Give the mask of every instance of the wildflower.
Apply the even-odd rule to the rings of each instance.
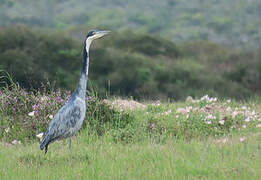
[[[223,143],[227,143],[228,142],[228,138],[226,138],[222,140]]]
[[[33,112],[29,112],[28,115],[32,117],[35,115],[35,111],[31,111]]]
[[[34,104],[32,107],[33,110],[37,110],[39,106],[38,104]]]
[[[245,106],[240,107],[244,110],[246,110],[248,108]]]
[[[92,101],[94,99],[90,96],[87,96],[87,101]],[[69,96],[67,96],[66,99],[69,99]]]
[[[189,95],[186,99],[186,102],[193,102],[193,98],[190,96]]]
[[[239,141],[240,139],[240,143],[241,142],[245,141],[247,139],[244,137],[240,137]]]
[[[224,120],[220,120],[219,123],[219,124],[224,125],[225,121]]]
[[[259,128],[261,127],[261,124],[257,124],[256,127]]]
[[[250,121],[250,118],[248,117],[243,121],[248,122]]]
[[[231,107],[227,107],[226,110],[227,111],[229,112],[233,109]]]
[[[155,106],[160,106],[160,101],[158,100],[155,102],[151,104]]]
[[[214,116],[211,114],[209,114],[205,119],[205,120],[212,119],[216,119],[216,116]]]
[[[246,128],[246,125],[242,125],[242,128]]]
[[[47,101],[48,99],[48,97],[46,96],[44,96],[39,99],[42,101]]]
[[[8,126],[5,130],[6,133],[8,133],[10,129]]]
[[[186,106],[186,112],[188,113],[192,110],[192,106],[188,106],[187,108]]]
[[[150,129],[154,129],[155,128],[155,124],[154,123],[150,123],[149,127]]]
[[[165,112],[162,114],[168,115],[173,111],[169,110]]]
[[[224,138],[224,139],[217,140],[218,143],[226,143],[230,140],[228,138]]]
[[[53,115],[51,115],[47,116],[51,119],[53,119]]]
[[[206,95],[202,97],[201,98],[200,100],[202,101],[207,100],[209,99],[208,95]]]
[[[229,99],[228,98],[227,103],[231,103],[231,100]]]
[[[215,98],[209,98],[209,102],[216,102],[217,100],[216,96]]]
[[[186,114],[184,113],[186,113],[186,109],[184,108],[179,108],[175,111],[178,113]]]
[[[234,111],[233,113],[232,111],[232,117],[234,118],[240,113],[238,111]]]
[[[252,112],[251,112],[252,117],[253,116],[257,113],[253,110]]]
[[[213,123],[209,120],[210,121],[206,121],[206,124],[210,124]]]
[[[22,143],[18,140],[14,140],[10,143],[14,145],[18,144],[20,144]]]
[[[45,133],[40,133],[35,136],[38,137],[40,140],[41,141],[44,134]]]

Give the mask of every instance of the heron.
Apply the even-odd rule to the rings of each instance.
[[[111,31],[106,31],[90,30],[87,35],[84,42],[83,53],[83,65],[81,70],[80,77],[78,85],[68,100],[61,108],[57,113],[49,124],[49,126],[44,135],[40,144],[40,148],[41,150],[45,149],[45,154],[47,153],[49,144],[57,140],[65,139],[66,138],[70,138],[69,145],[69,149],[71,152],[71,138],[78,132],[82,125],[84,118],[85,120],[86,108],[86,99],[85,101],[88,77],[89,63],[89,51],[91,43],[96,39],[100,38],[109,33]]]

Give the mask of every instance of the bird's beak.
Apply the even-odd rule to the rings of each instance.
[[[111,32],[109,31],[97,31],[94,36],[95,36],[95,39],[97,39],[102,37],[108,34],[109,33]]]

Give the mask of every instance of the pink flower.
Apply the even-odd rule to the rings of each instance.
[[[32,108],[34,111],[38,109],[39,105],[38,104],[34,104],[32,107]]]
[[[150,124],[149,128],[152,129],[156,128],[155,127],[155,124],[154,123],[150,123]]]

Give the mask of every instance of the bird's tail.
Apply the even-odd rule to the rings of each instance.
[[[45,147],[45,152],[46,154],[48,147],[49,142],[50,144],[50,137],[48,133],[49,132],[46,132],[40,144],[40,148],[42,151]]]

